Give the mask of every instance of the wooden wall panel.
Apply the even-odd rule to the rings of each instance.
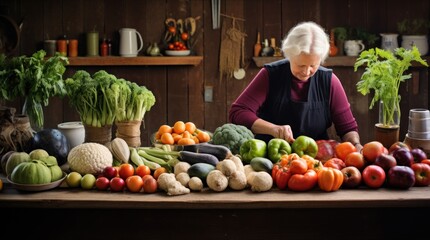
[[[1,9],[18,21],[24,18],[20,46],[16,54],[31,54],[42,47],[42,41],[47,38],[57,38],[63,34],[79,40],[79,55],[85,56],[85,33],[96,28],[101,38],[105,37],[113,39],[113,54],[118,56],[119,42],[119,29],[123,27],[136,28],[142,35],[145,47],[139,55],[143,55],[150,42],[161,42],[165,31],[164,22],[166,18],[201,17],[198,21],[198,41],[194,49],[196,54],[204,57],[203,62],[197,66],[156,66],[120,67],[116,66],[96,67],[68,67],[66,76],[71,76],[78,68],[93,72],[103,69],[116,75],[146,86],[155,94],[157,103],[145,118],[145,125],[142,129],[142,143],[149,143],[149,136],[162,124],[173,124],[176,120],[192,121],[202,128],[212,131],[217,127],[228,121],[228,111],[231,104],[258,72],[260,68],[255,65],[252,59],[257,32],[261,32],[261,39],[275,37],[280,46],[281,40],[294,25],[301,21],[315,20],[327,30],[339,26],[362,27],[371,32],[396,32],[396,23],[405,17],[418,16],[430,19],[430,2],[426,0],[411,0],[406,4],[401,0],[364,1],[358,0],[222,0],[221,13],[244,19],[240,26],[247,35],[245,43],[245,67],[246,75],[244,79],[224,78],[220,81],[219,68],[219,58],[222,29],[212,29],[211,0],[118,0],[95,0],[91,1],[77,0],[0,0]],[[341,80],[351,102],[351,106],[359,124],[363,140],[371,140],[373,136],[373,125],[377,118],[377,110],[368,110],[369,97],[360,96],[356,91],[355,84],[361,76],[349,67],[337,67],[333,69]],[[46,127],[55,127],[61,121],[77,120],[78,115],[65,99],[53,98],[46,110]],[[402,96],[408,106],[429,106],[428,89],[428,70],[421,70],[417,72],[419,80],[419,94],[410,94],[414,87],[408,85]],[[213,102],[204,102],[204,86],[213,86]],[[21,111],[22,99],[7,103]],[[402,133],[407,124],[402,117]],[[223,16],[221,23],[228,20]]]

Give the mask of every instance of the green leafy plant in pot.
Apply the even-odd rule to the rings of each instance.
[[[380,122],[377,126],[388,128],[397,128],[397,139],[398,137],[399,120],[401,115],[400,106],[401,97],[399,93],[400,84],[411,78],[411,74],[406,72],[414,61],[428,67],[427,62],[421,58],[420,54],[416,46],[413,46],[412,49],[406,49],[402,47],[394,49],[394,53],[388,50],[384,50],[379,48],[373,48],[362,52],[357,59],[354,65],[354,71],[357,71],[360,66],[365,66],[365,70],[357,84],[357,91],[364,95],[368,94],[373,90],[374,94],[369,109],[372,109],[376,103],[383,103],[380,112]]]

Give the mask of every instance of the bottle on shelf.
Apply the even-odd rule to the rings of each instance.
[[[268,39],[265,39],[264,44],[264,46],[261,52],[261,56],[266,57],[268,57],[273,56],[274,52],[274,50],[269,44],[269,43]]]
[[[103,38],[103,40],[100,46],[100,55],[103,56],[108,56],[109,52],[109,48],[108,46],[107,39],[105,38]]]
[[[258,32],[257,35],[257,40],[254,46],[254,57],[256,57],[260,56],[261,51],[262,47],[260,37],[260,32]]]

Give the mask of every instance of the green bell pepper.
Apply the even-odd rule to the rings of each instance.
[[[266,153],[267,145],[265,141],[258,139],[249,139],[241,145],[240,149],[240,153],[242,161],[246,164],[249,164],[252,159],[256,157],[266,157]]]
[[[313,138],[306,136],[302,135],[298,137],[297,137],[293,143],[292,144],[292,151],[300,156],[306,155],[310,156],[314,158],[317,155],[318,151],[318,146],[316,142]]]
[[[278,138],[274,138],[269,141],[267,146],[268,150],[268,158],[274,163],[278,162],[280,160],[281,156],[286,154],[290,154],[292,150],[290,145],[286,140]]]

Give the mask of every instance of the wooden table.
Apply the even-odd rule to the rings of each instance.
[[[15,232],[21,237],[31,237],[38,236],[48,239],[58,239],[60,233],[63,239],[127,239],[131,238],[148,239],[326,239],[383,239],[393,237],[397,239],[414,239],[412,235],[426,237],[430,214],[430,187],[415,187],[408,190],[395,190],[383,188],[376,190],[365,188],[348,190],[344,189],[329,193],[316,190],[305,192],[280,191],[276,189],[262,193],[255,193],[248,190],[217,193],[209,190],[178,196],[168,196],[163,192],[152,194],[121,192],[103,192],[95,190],[87,191],[79,189],[59,188],[42,192],[21,192],[6,184],[0,195],[0,208],[4,219],[8,219],[3,229],[8,229],[20,222],[20,226],[25,225],[27,230]],[[52,231],[40,232],[42,226],[49,226]],[[42,217],[50,221],[42,221]]]

